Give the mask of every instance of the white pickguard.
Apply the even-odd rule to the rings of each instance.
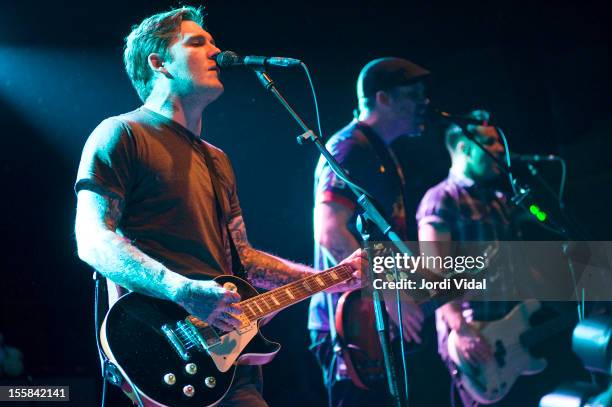
[[[241,352],[258,332],[257,322],[252,322],[246,327],[241,328],[240,331],[232,331],[220,337],[220,342],[212,346],[208,347],[207,351],[211,357],[219,371],[223,372],[227,372],[236,361],[240,355]]]
[[[546,360],[533,358],[528,350],[521,345],[520,334],[530,329],[529,320],[531,315],[541,307],[541,302],[533,300],[528,300],[518,305],[504,318],[487,324],[480,332],[491,346],[494,353],[499,349],[503,349],[505,353],[503,357],[504,365],[499,367],[495,357],[484,364],[473,366],[461,357],[456,347],[457,335],[453,330],[450,334],[448,340],[448,346],[449,356],[461,373],[460,380],[464,387],[474,399],[483,404],[491,404],[500,400],[506,395],[519,376],[539,373],[546,368],[547,364]]]

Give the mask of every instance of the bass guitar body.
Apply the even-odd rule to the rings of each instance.
[[[528,300],[516,306],[504,319],[488,323],[481,329],[481,334],[491,346],[493,351],[493,356],[488,362],[474,365],[463,358],[457,347],[457,334],[453,330],[448,336],[448,350],[450,358],[456,366],[459,373],[459,379],[464,389],[477,401],[482,404],[490,404],[500,401],[510,390],[520,375],[532,375],[543,371],[547,365],[546,359],[534,358],[527,347],[520,338],[533,329],[530,324],[530,317],[542,307],[541,302],[534,300]]]

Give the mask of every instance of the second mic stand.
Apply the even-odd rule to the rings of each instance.
[[[369,224],[373,225],[380,230],[383,235],[392,242],[399,251],[412,256],[411,251],[394,231],[389,223],[376,207],[371,196],[362,188],[352,182],[349,176],[324,146],[319,136],[309,128],[277,89],[273,81],[263,68],[254,68],[255,73],[262,86],[273,94],[298,124],[305,133],[297,137],[298,144],[302,145],[307,141],[312,141],[321,154],[329,164],[334,173],[346,183],[357,198],[357,202],[361,209],[361,215],[364,219],[365,230],[363,235],[365,243],[369,240],[370,230]],[[396,406],[400,407],[407,406],[408,394],[405,395],[405,403],[402,399],[397,381],[397,375],[388,338],[388,324],[382,312],[384,305],[378,290],[373,289],[373,300],[376,319],[376,326],[378,331],[384,358],[388,382],[389,390]],[[370,251],[366,248],[368,255]]]
[[[450,120],[448,120],[458,125],[462,130],[465,136],[473,142],[485,153],[490,157],[504,175],[508,177],[514,195],[511,200],[515,205],[523,210],[529,215],[531,211],[524,205],[524,200],[531,192],[530,188],[520,186],[512,173],[512,169],[493,154],[481,143],[475,137],[467,128],[468,124],[464,122]],[[562,246],[563,254],[568,265],[568,270],[574,289],[575,298],[579,305],[579,319],[581,321],[584,314],[584,307],[580,306],[582,302],[576,289],[576,282],[577,280],[572,260],[569,251],[569,241],[572,240],[569,232],[565,225],[572,224],[567,214],[563,205],[559,205],[559,212],[562,224],[549,220],[550,226],[540,225],[561,236],[565,241]],[[560,202],[559,196],[552,189],[544,179],[540,176],[535,168],[531,166],[532,175],[537,178],[544,187],[545,191],[551,195],[556,202]],[[500,134],[502,130],[498,126],[494,126]],[[507,150],[505,154],[510,154]]]
[[[524,201],[531,193],[531,188],[520,185],[514,175],[510,167],[487,149],[481,142],[477,140],[473,133],[468,130],[468,124],[457,121],[453,121],[453,118],[448,120],[456,124],[461,128],[464,135],[470,140],[490,158],[504,175],[507,176],[513,193],[511,200],[515,205],[525,211],[528,215],[530,214],[529,209],[525,206]],[[565,227],[549,219],[550,226],[545,226],[550,230],[568,240],[570,239],[568,232]],[[567,222],[566,216],[562,208],[560,208],[560,214],[564,221]],[[555,195],[554,191],[550,190],[551,195]],[[499,127],[493,126],[497,129]]]

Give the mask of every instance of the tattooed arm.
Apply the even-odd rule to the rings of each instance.
[[[160,263],[146,255],[131,244],[129,240],[123,237],[116,232],[117,225],[121,218],[123,203],[119,198],[112,198],[87,190],[81,190],[78,194],[77,212],[75,226],[75,231],[79,257],[106,277],[125,288],[164,299],[171,299],[175,295],[175,291],[180,285],[185,283],[187,279],[170,271]]]
[[[248,241],[244,222],[242,216],[237,216],[230,221],[229,228],[235,245],[242,263],[245,268],[249,281],[257,287],[268,290],[279,287],[317,272],[314,269],[308,266],[289,261],[253,248]],[[350,253],[349,251],[347,258],[341,263],[350,265],[356,271],[361,270],[361,252]],[[329,290],[338,291],[349,289],[358,283],[353,282],[349,284],[340,284]]]
[[[240,313],[240,309],[232,304],[239,301],[239,296],[222,288],[216,282],[191,280],[172,271],[159,262],[144,253],[117,232],[117,226],[121,218],[123,201],[85,189],[78,192],[78,198],[75,231],[79,257],[110,280],[130,290],[176,302],[192,314],[223,330],[229,330],[240,325],[239,321],[229,313]]]
[[[316,271],[308,266],[295,263],[289,261],[253,248],[248,241],[247,237],[246,230],[242,216],[236,216],[230,221],[229,228],[231,234],[239,256],[247,274],[249,281],[254,285],[260,288],[270,290],[304,277]]]

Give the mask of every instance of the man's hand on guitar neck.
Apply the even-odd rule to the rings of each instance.
[[[231,291],[225,289],[217,283],[213,281],[208,281],[190,280],[187,284],[183,284],[176,292],[174,300],[177,303],[192,315],[221,330],[228,332],[241,327],[241,321],[234,316],[242,313],[241,307],[237,304],[240,300],[240,295]]]
[[[353,274],[351,278],[325,291],[329,293],[349,291],[361,288],[362,281],[362,271],[366,270],[369,264],[366,253],[361,249],[357,249],[349,256],[339,263],[339,265],[347,265],[353,270]]]

